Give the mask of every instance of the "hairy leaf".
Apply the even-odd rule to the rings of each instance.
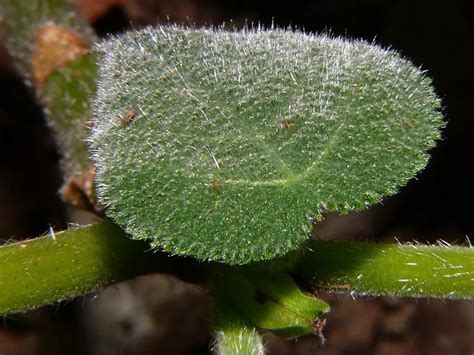
[[[296,248],[306,239],[314,218],[318,219],[325,210],[346,212],[363,208],[394,192],[424,166],[428,159],[427,150],[434,146],[442,121],[439,102],[423,72],[396,53],[365,42],[310,35],[299,32],[255,29],[229,32],[218,29],[189,29],[178,27],[158,27],[130,33],[105,41],[99,48],[102,58],[94,127],[91,143],[98,169],[97,179],[99,199],[108,209],[108,214],[136,239],[149,239],[152,246],[172,253],[235,264],[274,258]]]

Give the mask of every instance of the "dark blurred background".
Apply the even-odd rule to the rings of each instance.
[[[368,210],[346,216],[330,215],[315,227],[314,236],[323,239],[349,239],[387,241],[417,241],[435,243],[439,238],[454,244],[465,244],[473,234],[472,204],[474,189],[471,179],[473,118],[471,113],[474,100],[474,2],[470,0],[433,1],[353,0],[274,2],[270,1],[164,0],[80,0],[78,6],[100,36],[158,23],[176,23],[200,25],[217,25],[231,22],[238,27],[248,23],[296,27],[304,30],[365,39],[396,50],[427,71],[442,101],[447,125],[426,169],[404,187],[399,194]],[[203,291],[163,275],[152,275],[111,287],[102,292],[76,300],[5,318],[0,333],[0,354],[205,354],[209,352],[208,299]],[[322,294],[333,307],[325,332],[327,343],[321,348],[318,338],[309,337],[295,341],[285,341],[270,334],[265,337],[271,354],[474,354],[474,305],[470,302],[453,301],[351,298],[346,296]],[[40,109],[14,69],[6,52],[3,48],[0,52],[0,238],[26,238],[44,233],[52,225],[62,229],[68,219],[57,193],[60,184],[59,155]]]

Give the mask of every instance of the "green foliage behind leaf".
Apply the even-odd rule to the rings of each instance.
[[[66,167],[65,172],[69,176],[86,172],[90,167],[90,161],[87,146],[84,142],[88,132],[87,123],[90,119],[91,111],[91,99],[94,95],[95,89],[96,58],[91,55],[88,55],[70,62],[62,68],[53,72],[46,81],[42,89],[50,124],[58,134],[57,139],[63,154],[63,163]]]
[[[92,30],[82,18],[77,15],[75,0],[29,0],[25,1],[13,0],[0,0],[0,15],[3,19],[2,24],[6,33],[6,43],[10,52],[15,58],[15,64],[18,68],[29,84],[31,84],[31,60],[35,47],[38,29],[47,24],[53,23],[75,31],[79,35],[85,40],[88,39],[93,40],[96,38]]]
[[[367,43],[281,30],[251,30],[227,32],[220,30],[173,27],[158,27],[130,33],[108,40],[98,47],[102,57],[94,126],[91,144],[98,169],[97,181],[99,200],[108,207],[108,214],[136,239],[148,239],[152,246],[172,253],[234,264],[270,259],[296,249],[306,239],[314,218],[318,219],[324,211],[348,211],[361,209],[394,192],[428,163],[427,150],[434,146],[442,123],[439,101],[424,73],[398,54]]]
[[[43,28],[53,25],[58,26],[65,31],[71,31],[79,42],[85,47],[95,40],[96,36],[86,22],[77,12],[75,0],[30,0],[26,1],[10,0],[0,0],[0,15],[3,19],[6,43],[10,54],[15,58],[14,62],[28,85],[35,86],[37,96],[45,111],[48,122],[53,129],[63,158],[64,181],[73,176],[85,174],[90,167],[89,153],[85,141],[88,131],[86,127],[91,115],[90,104],[95,92],[95,80],[96,58],[89,54],[76,56],[71,62],[71,57],[65,57],[62,64],[52,68],[48,67],[52,64],[47,60],[42,62],[38,69],[45,75],[45,82],[36,82],[32,63],[38,44],[39,31]],[[51,48],[43,49],[43,53],[49,53]],[[56,42],[61,48],[61,40],[56,38]],[[49,69],[55,69],[50,74]]]

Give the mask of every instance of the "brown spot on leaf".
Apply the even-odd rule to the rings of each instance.
[[[219,190],[221,189],[221,185],[220,182],[215,182],[212,184],[212,188],[215,190]]]
[[[289,120],[289,119],[285,118],[283,121],[283,126],[285,129],[289,129],[293,127],[293,123],[292,125],[290,121]]]
[[[122,123],[126,125],[130,124],[136,117],[137,112],[137,108],[136,106],[132,106],[129,111],[128,110],[122,118]]]
[[[31,65],[34,84],[40,89],[47,77],[55,70],[63,67],[68,62],[86,55],[88,51],[88,45],[74,32],[66,28],[52,24],[49,24],[42,27],[38,30],[34,52]]]

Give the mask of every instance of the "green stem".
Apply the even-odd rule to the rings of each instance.
[[[265,352],[261,337],[255,329],[246,325],[241,325],[237,323],[232,326],[222,328],[216,332],[215,338],[216,344],[216,350],[219,355],[232,355],[236,354],[247,355],[251,355],[264,354]]]
[[[147,243],[134,241],[126,237],[121,229],[109,221],[103,221],[96,224],[49,235],[39,238],[0,247],[0,315],[26,310],[84,294],[110,284],[154,271],[178,273],[187,267],[181,261],[172,259],[161,253],[146,252]]]
[[[411,245],[311,241],[308,252],[294,270],[297,275],[316,289],[344,292],[360,295],[379,295],[421,297],[435,297],[457,299],[474,299],[474,249],[466,247],[454,247]]]
[[[56,234],[54,241],[52,235],[0,247],[0,315],[32,308],[80,295],[109,284],[154,271],[172,273],[187,280],[200,282],[208,278],[209,269],[204,264],[181,258],[172,258],[162,253],[147,253],[148,244],[128,239],[120,228],[107,220],[97,224]],[[454,298],[474,298],[474,250],[470,248],[358,243],[311,241],[311,250],[293,269],[293,273],[316,289],[362,294],[397,296]]]
[[[243,318],[235,311],[234,307],[229,304],[227,300],[219,295],[213,294],[214,328],[216,329],[215,338],[215,349],[218,355],[232,355],[236,354],[247,355],[263,355],[265,352],[261,336],[253,326]]]
[[[75,175],[85,175],[91,166],[90,154],[86,142],[89,132],[87,126],[92,116],[92,99],[95,95],[96,85],[96,72],[97,68],[96,59],[91,53],[80,58],[69,62],[63,67],[52,72],[45,81],[41,92],[42,102],[48,114],[48,119],[56,135],[56,139],[62,151],[65,180]]]

